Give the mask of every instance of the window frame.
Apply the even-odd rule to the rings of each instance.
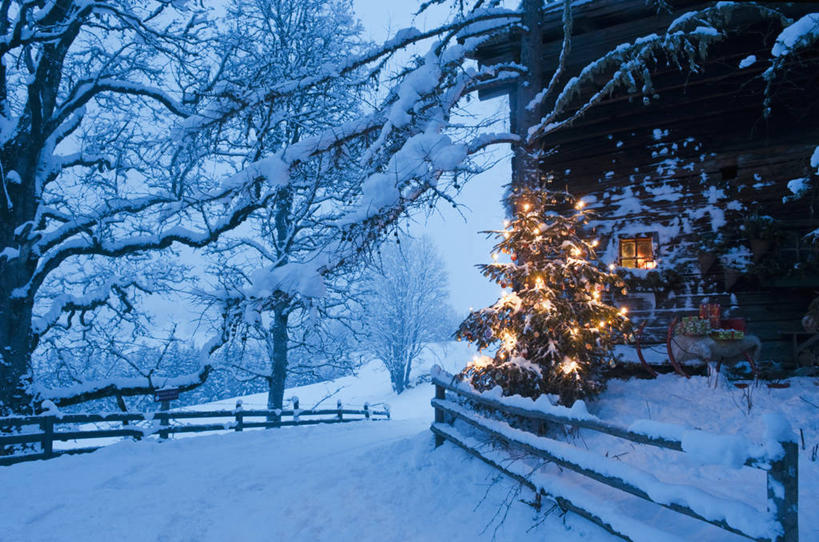
[[[635,269],[651,270],[657,268],[657,248],[655,244],[655,235],[651,234],[627,234],[618,236],[618,262],[620,267]],[[629,246],[632,250],[627,250]]]

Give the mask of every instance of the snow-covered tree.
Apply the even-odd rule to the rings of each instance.
[[[482,75],[460,71],[460,62],[468,49],[456,43],[456,32],[473,23],[509,17],[506,13],[482,12],[427,33],[407,29],[385,44],[303,72],[288,80],[265,76],[242,86],[243,79],[225,80],[229,60],[242,52],[240,39],[222,40],[208,14],[188,3],[157,0],[141,3],[62,1],[49,3],[13,1],[0,5],[1,65],[0,87],[2,190],[0,213],[0,398],[4,411],[30,409],[32,394],[62,406],[105,397],[144,395],[161,386],[196,387],[213,369],[207,355],[229,338],[234,323],[245,313],[240,297],[220,300],[225,326],[204,347],[202,365],[195,373],[171,377],[140,368],[126,378],[118,371],[57,390],[32,385],[32,357],[54,331],[70,329],[82,334],[92,319],[112,317],[114,323],[136,311],[135,297],[167,287],[165,276],[141,276],[146,255],[183,246],[200,249],[240,226],[256,211],[286,199],[292,173],[347,155],[359,158],[359,175],[339,213],[345,216],[332,224],[337,242],[316,248],[315,271],[323,276],[348,263],[379,238],[410,207],[447,195],[441,176],[461,166],[468,155],[503,137],[455,143],[444,132],[450,110]],[[384,102],[367,113],[275,150],[260,145],[255,155],[212,144],[219,130],[252,109],[263,112],[263,104],[320,95],[327,84],[350,76],[362,83],[378,75],[393,52],[436,36],[440,39],[397,79]],[[272,117],[247,125],[248,132],[268,128],[282,119]],[[130,262],[141,271],[134,276],[123,262]]]
[[[388,243],[383,246],[368,272],[365,284],[367,290],[361,322],[361,344],[368,353],[382,361],[389,373],[393,390],[400,395],[409,385],[413,364],[429,343],[448,339],[454,330],[455,323],[454,312],[449,303],[448,281],[443,262],[431,239],[425,236],[417,239],[401,236],[396,243]]]
[[[203,296],[208,301],[227,299],[242,306],[243,318],[233,334],[245,347],[248,340],[258,343],[269,360],[263,367],[254,356],[243,357],[244,348],[235,349],[229,365],[240,380],[259,379],[267,383],[269,408],[282,408],[284,389],[288,374],[317,376],[348,368],[352,362],[345,339],[349,334],[344,321],[350,312],[349,279],[338,269],[324,274],[318,270],[327,259],[319,254],[330,244],[337,242],[338,222],[349,197],[357,192],[359,166],[350,155],[361,146],[353,144],[331,156],[321,155],[305,160],[290,172],[288,184],[281,186],[272,204],[251,214],[247,223],[209,249],[219,262],[212,267],[220,288]],[[306,0],[298,2],[271,2],[264,0],[234,0],[227,11],[235,22],[225,30],[221,41],[234,50],[224,65],[220,100],[239,99],[271,81],[297,80],[320,71],[326,65],[341,65],[352,55],[361,54],[366,44],[360,38],[361,26],[354,17],[351,0]],[[362,106],[371,85],[354,71],[291,96],[252,104],[211,127],[210,153],[235,158],[237,170],[279,151],[285,152],[304,139],[363,116]]]
[[[493,306],[472,312],[458,329],[457,337],[475,343],[479,350],[500,343],[493,357],[480,356],[466,367],[464,374],[477,389],[486,390],[499,385],[507,395],[518,394],[535,398],[542,394],[558,394],[562,403],[571,406],[575,400],[601,391],[604,385],[602,368],[613,359],[613,341],[623,338],[630,328],[625,312],[610,305],[606,298],[626,287],[622,279],[602,266],[595,256],[596,241],[583,236],[584,225],[589,219],[581,201],[576,201],[569,194],[537,190],[524,190],[514,195],[510,203],[516,211],[514,217],[503,230],[492,232],[499,240],[492,253],[497,261],[499,253],[510,255],[510,263],[496,262],[480,266],[483,274],[511,292],[504,294]]]
[[[122,3],[61,0],[53,2],[8,1],[0,4],[0,114],[2,118],[0,153],[2,192],[0,204],[0,410],[22,410],[28,403],[32,353],[62,329],[89,327],[94,312],[123,322],[131,317],[135,295],[162,289],[164,280],[174,278],[146,265],[134,274],[133,256],[146,249],[162,249],[177,241],[200,246],[219,231],[194,232],[182,226],[192,209],[189,191],[176,185],[182,179],[166,171],[173,159],[158,132],[191,114],[201,82],[208,79],[208,68],[194,53],[206,44],[205,21],[197,11],[177,10],[171,2]],[[72,396],[103,395],[100,389],[76,388]],[[94,257],[119,258],[124,265],[112,266]],[[164,69],[173,65],[174,77]]]

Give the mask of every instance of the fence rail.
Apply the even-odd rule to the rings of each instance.
[[[306,425],[345,423],[367,420],[390,419],[390,412],[386,405],[380,410],[374,410],[366,403],[362,409],[343,408],[339,400],[336,409],[299,409],[297,400],[292,409],[243,409],[240,400],[234,410],[197,411],[191,410],[172,410],[144,413],[71,414],[0,417],[0,429],[16,428],[14,432],[0,432],[0,450],[12,445],[40,443],[40,451],[26,451],[9,455],[0,455],[0,466],[28,461],[53,458],[58,456],[93,452],[103,446],[92,446],[77,448],[54,449],[54,442],[61,442],[105,438],[129,438],[141,439],[156,436],[165,440],[172,434],[223,431],[242,431],[246,429],[271,428]],[[115,427],[88,429],[76,428],[78,424],[119,424]],[[205,419],[210,423],[171,423],[180,420],[192,420]],[[39,431],[23,432],[24,427],[39,426]],[[217,423],[209,420],[226,418],[225,422]],[[61,430],[58,426],[74,426]],[[132,425],[142,422],[140,426]]]
[[[561,441],[539,436],[503,421],[477,413],[474,404],[484,411],[503,414],[507,418],[554,423],[586,428],[637,443],[684,453],[684,434],[692,431],[684,427],[658,424],[628,428],[604,421],[581,411],[550,405],[525,406],[506,399],[476,392],[436,366],[431,373],[436,397],[430,402],[435,410],[435,420],[431,428],[438,446],[449,441],[539,493],[554,498],[563,509],[573,511],[626,540],[652,540],[657,530],[634,527],[635,521],[619,521],[596,496],[575,489],[568,490],[558,483],[542,482],[536,484],[526,472],[516,472],[505,462],[487,453],[481,443],[452,425],[457,420],[486,435],[601,483],[733,533],[758,541],[798,542],[798,451],[796,442],[788,435],[781,435],[774,445],[749,448],[743,464],[767,472],[768,514],[739,501],[722,499],[695,487],[660,482],[649,472]],[[696,432],[710,439],[724,439],[729,437]]]

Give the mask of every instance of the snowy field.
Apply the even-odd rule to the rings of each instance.
[[[508,540],[607,541],[615,538],[577,516],[539,513],[523,502],[533,499],[529,490],[518,491],[517,485],[448,443],[435,451],[428,427],[432,419],[432,386],[424,383],[396,398],[390,391],[386,373],[377,365],[368,365],[356,376],[290,390],[286,396],[297,395],[305,409],[331,394],[331,405],[340,397],[346,405],[386,402],[391,406],[393,420],[317,427],[298,427],[169,440],[119,443],[91,454],[0,468],[0,539],[4,542],[60,540],[275,541],[451,541]],[[762,413],[780,409],[806,437],[806,451],[800,451],[801,540],[818,540],[819,463],[811,460],[811,448],[819,443],[819,389],[811,379],[793,379],[789,389],[753,389],[749,411],[746,391],[725,387],[710,389],[705,378],[684,379],[667,374],[656,380],[613,381],[601,400],[589,405],[593,413],[623,424],[641,418],[678,423],[713,431],[740,432],[752,438],[762,438]],[[730,470],[692,465],[682,455],[621,442],[583,430],[573,444],[647,468],[663,480],[694,484],[719,495],[738,497],[758,507],[764,506],[765,473],[749,469]],[[640,518],[689,540],[708,541],[742,540],[722,531],[613,493],[600,495],[614,500],[622,513]],[[464,345],[452,344],[429,353],[416,374],[423,374],[433,362],[455,371],[469,355]],[[262,395],[243,398],[247,406],[265,402]],[[213,406],[233,406],[234,399]]]

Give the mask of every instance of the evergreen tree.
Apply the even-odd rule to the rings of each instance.
[[[494,305],[471,313],[457,331],[456,337],[475,343],[480,351],[499,342],[495,357],[479,356],[461,373],[480,391],[500,385],[505,395],[519,394],[533,398],[545,393],[558,394],[561,403],[570,406],[576,399],[598,393],[604,386],[602,366],[613,361],[613,341],[629,332],[630,326],[625,309],[617,309],[605,301],[616,289],[625,293],[625,285],[612,269],[606,270],[596,258],[595,249],[599,242],[582,237],[582,229],[588,222],[588,214],[582,203],[569,194],[539,190],[524,190],[511,197],[515,217],[502,230],[490,232],[500,239],[493,252],[494,262],[480,266],[482,273],[505,289],[510,287]],[[512,260],[508,263],[498,262],[499,253],[508,254]]]

